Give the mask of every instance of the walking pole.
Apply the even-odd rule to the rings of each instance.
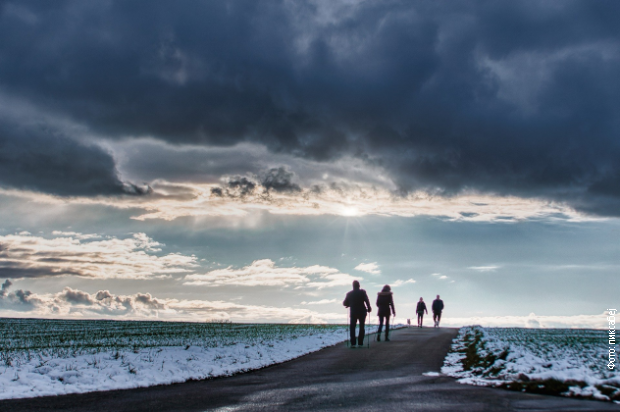
[[[379,336],[379,334],[376,330],[375,333],[376,331],[375,336],[375,340],[376,342]]]
[[[380,337],[380,333],[378,331],[378,327],[375,334],[375,341],[380,341],[378,340]],[[380,321],[379,319],[378,322]]]
[[[347,312],[347,322],[345,326],[345,330],[347,339],[346,340],[346,344],[347,348],[349,348],[351,347],[350,334],[349,327],[350,329],[350,315],[348,309]]]
[[[370,314],[368,311],[367,314],[368,324],[370,328],[371,317],[370,319]],[[370,339],[371,341],[370,337],[368,337],[367,342],[367,348],[370,348]]]

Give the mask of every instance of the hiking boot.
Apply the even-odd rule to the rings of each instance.
[[[390,339],[386,337],[385,339],[386,343],[388,341],[390,341]]]
[[[379,341],[377,342],[381,341],[381,337],[379,336],[378,335],[376,340]]]

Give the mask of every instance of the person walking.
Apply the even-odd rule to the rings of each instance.
[[[366,292],[364,289],[360,289],[360,285],[359,281],[355,280],[353,282],[353,290],[347,293],[347,294],[342,304],[350,310],[350,342],[351,348],[355,348],[357,344],[360,348],[363,344],[365,334],[365,322],[367,314],[371,312],[372,309]],[[358,337],[356,339],[355,329],[358,322],[360,324]]]
[[[424,313],[428,314],[427,308],[425,303],[422,297],[420,297],[420,299],[418,303],[417,304],[416,310],[418,323],[418,327],[422,327]]]
[[[443,300],[440,299],[440,295],[437,295],[437,298],[433,301],[432,306],[433,317],[434,323],[434,327],[439,327],[439,325],[441,318],[442,312],[444,308],[444,305]]]
[[[380,293],[378,292],[376,303],[378,309],[379,325],[377,337],[377,341],[381,341],[381,334],[384,322],[385,320],[385,341],[389,341],[389,330],[390,314],[395,315],[395,309],[390,285],[385,285]]]

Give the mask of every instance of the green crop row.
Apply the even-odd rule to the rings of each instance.
[[[61,351],[100,351],[130,348],[135,349],[153,347],[178,346],[193,346],[214,347],[231,345],[237,343],[254,344],[277,340],[306,336],[338,329],[338,325],[268,324],[199,323],[179,322],[144,321],[17,319],[0,319],[0,352],[4,354],[19,352],[44,350]]]

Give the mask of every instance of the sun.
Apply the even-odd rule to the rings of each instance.
[[[359,210],[355,207],[349,206],[344,206],[341,211],[341,215],[344,216],[352,217],[355,216],[359,216],[360,214]]]

